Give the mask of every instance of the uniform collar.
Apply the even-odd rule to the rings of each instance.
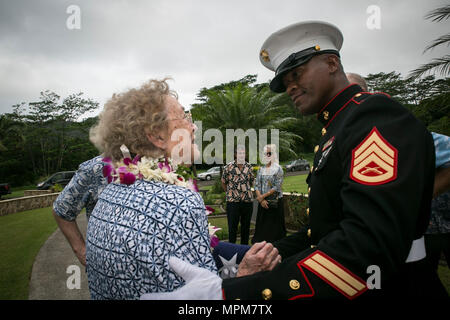
[[[325,128],[330,124],[334,117],[346,104],[354,95],[364,90],[361,87],[355,84],[351,84],[342,90],[325,105],[320,111],[317,115],[318,120],[323,124]]]

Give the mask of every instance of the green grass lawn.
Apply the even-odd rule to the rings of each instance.
[[[228,240],[228,228],[227,219],[228,218],[224,217],[222,218],[218,218],[208,219],[209,223],[214,226],[223,229],[216,232],[217,237],[221,240]],[[240,236],[240,223],[238,228],[237,235],[239,238]],[[253,222],[252,224],[251,222],[250,229],[254,229],[255,226]]]
[[[227,218],[225,217],[221,218],[218,218],[208,219],[208,222],[212,225],[214,226],[223,229],[216,232],[217,237],[221,240],[228,239],[228,229]]]
[[[24,191],[27,190],[36,190],[36,185],[28,185],[30,186],[12,187],[11,190],[11,194],[5,195],[1,197],[1,200],[5,200],[14,198],[23,197],[24,195]]]
[[[294,176],[285,176],[283,180],[282,188],[283,192],[308,193],[308,186],[306,182],[307,175],[298,175]]]
[[[41,247],[50,235],[56,230],[57,226],[52,214],[51,207],[16,213],[0,217],[0,244],[0,300],[23,299],[28,299],[29,282],[33,263],[35,258]]]
[[[209,190],[214,186],[210,185],[209,186],[205,186],[199,187],[199,189],[206,190],[210,191]]]
[[[450,297],[450,268],[446,267],[448,266],[443,266],[439,265],[438,268],[438,274],[441,281],[446,288],[447,291]]]

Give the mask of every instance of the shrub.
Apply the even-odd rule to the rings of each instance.
[[[60,184],[56,184],[51,187],[52,192],[60,192],[64,189],[63,188]]]
[[[220,194],[224,192],[224,191],[222,187],[221,179],[216,179],[210,191],[211,193],[216,194]]]
[[[297,230],[309,223],[309,218],[306,212],[306,210],[309,206],[308,198],[303,195],[293,195],[291,196],[285,196],[284,200],[286,203],[285,208],[289,211],[285,213],[285,221],[287,229]]]

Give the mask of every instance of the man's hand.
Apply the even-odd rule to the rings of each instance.
[[[172,292],[156,293],[150,293],[144,294],[139,298],[142,300],[222,300],[222,279],[214,273],[204,268],[200,268],[175,257],[169,257],[169,265],[171,269],[185,280],[186,284],[182,287]]]
[[[239,265],[239,268],[236,277],[239,277],[253,274],[257,272],[264,271],[270,271],[277,265],[281,262],[281,257],[278,253],[278,251],[271,243],[267,243],[264,241],[259,243],[255,243],[247,252]]]

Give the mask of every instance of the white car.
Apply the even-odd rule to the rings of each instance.
[[[212,178],[216,178],[220,177],[220,168],[218,165],[217,167],[213,167],[208,170],[205,172],[198,174],[197,178],[198,177],[201,180],[206,180],[208,181],[212,179]]]

